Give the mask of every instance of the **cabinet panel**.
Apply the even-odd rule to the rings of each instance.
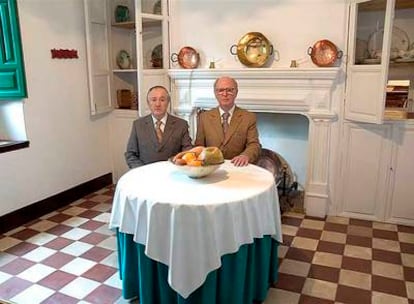
[[[129,169],[125,160],[124,154],[126,150],[127,143],[131,130],[133,121],[137,118],[137,111],[129,110],[117,110],[112,113],[111,120],[111,129],[110,138],[112,146],[112,160],[114,169],[113,170],[113,180],[115,184],[122,175],[128,171]]]
[[[377,122],[377,117],[383,117],[384,105],[378,102],[380,100],[385,100],[385,90],[380,90],[384,85],[384,81],[381,75],[381,67],[367,67],[355,66],[349,70],[352,71],[349,75],[347,81],[348,88],[347,93],[347,101],[345,105],[345,114],[347,119],[368,122]]]
[[[91,115],[95,115],[107,112],[112,110],[111,91],[111,76],[109,58],[109,53],[108,42],[109,44],[108,18],[106,6],[102,5],[102,1],[96,0],[84,0],[86,40],[87,47],[89,94]]]
[[[414,194],[414,189],[413,185],[414,177],[414,163],[413,158],[414,136],[414,124],[409,125],[399,125],[395,126],[393,141],[393,160],[392,165],[394,174],[393,177],[393,186],[391,194],[390,205],[388,217],[388,221],[408,223],[412,225],[414,224],[414,206],[413,202]]]
[[[344,141],[343,146],[345,150],[342,166],[343,191],[341,209],[342,214],[348,216],[369,218],[375,220],[382,220],[384,212],[386,187],[388,176],[388,168],[391,152],[391,145],[389,140],[391,132],[391,127],[387,125],[382,126],[362,124],[345,123]]]

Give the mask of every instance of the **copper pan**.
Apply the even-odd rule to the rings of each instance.
[[[181,48],[178,54],[174,53],[171,56],[171,61],[174,62],[178,62],[181,67],[187,69],[193,69],[198,67],[200,59],[199,53],[193,48],[189,46],[184,46],[186,47]]]
[[[308,54],[311,58],[314,64],[320,67],[328,67],[333,66],[337,59],[342,58],[343,52],[337,49],[336,45],[330,41],[326,39],[322,40],[318,40],[313,46],[308,48]]]

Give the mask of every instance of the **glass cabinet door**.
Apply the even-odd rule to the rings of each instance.
[[[408,118],[409,111],[414,113],[414,0],[374,0],[368,1],[356,0],[351,3],[350,11],[349,42],[347,68],[347,84],[345,110],[345,118],[354,121],[376,123],[380,124],[385,120],[395,119],[399,120]],[[391,83],[408,83],[404,99],[400,99],[397,107],[394,101],[395,93],[388,91],[396,87]]]
[[[386,87],[389,62],[392,27],[392,18],[394,10],[395,0],[377,0],[363,1],[352,1],[350,9],[349,36],[349,47],[347,67],[345,115],[345,119],[361,122],[365,122],[381,124],[383,121]]]
[[[355,45],[355,49],[354,64],[380,64],[383,50],[384,27],[386,7],[386,2],[382,0],[373,0],[375,1],[364,2],[356,4],[356,10],[357,14],[356,18]]]
[[[137,40],[137,49],[139,50],[138,59],[139,99],[138,97],[139,109],[139,116],[143,116],[150,113],[146,100],[146,96],[148,89],[156,85],[161,85],[169,89],[169,79],[167,73],[169,58],[168,29],[169,25],[168,14],[168,0],[135,0],[140,13],[137,22],[137,33],[139,33]]]

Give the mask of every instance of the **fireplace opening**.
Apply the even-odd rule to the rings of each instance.
[[[282,212],[291,210],[304,212],[304,197],[307,174],[308,141],[309,133],[309,121],[307,117],[301,114],[281,113],[256,113],[260,141],[262,145],[262,154],[259,160],[258,165],[263,167],[275,174],[275,179],[278,190]]]

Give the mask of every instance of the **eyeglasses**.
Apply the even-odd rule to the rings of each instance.
[[[216,88],[215,90],[217,94],[218,94],[222,95],[226,93],[230,95],[234,95],[236,91],[236,88]]]

